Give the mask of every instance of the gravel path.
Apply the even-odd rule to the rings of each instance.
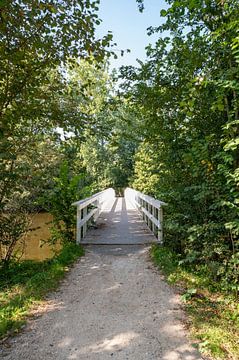
[[[148,255],[149,243],[155,242],[155,238],[150,233],[134,208],[122,198],[118,198],[107,205],[98,222],[98,229],[89,231],[84,241],[90,245],[86,245],[86,255],[77,262],[63,282],[59,290],[48,297],[46,305],[36,311],[39,316],[32,319],[21,334],[5,343],[3,349],[0,353],[7,360],[85,360],[105,360],[109,359],[122,360],[201,360],[200,356],[187,339],[183,324],[183,313],[180,308],[179,298],[174,294],[172,290],[161,278],[157,270],[153,267]]]
[[[96,246],[91,245],[86,248],[86,256],[77,262],[63,282],[58,292],[51,294],[47,300],[47,306],[43,308],[41,316],[31,320],[20,335],[10,340],[7,345],[0,354],[5,360],[59,360],[76,359],[105,360],[109,359],[130,360],[154,360],[158,359],[167,360],[198,360],[202,359],[187,339],[182,321],[183,317],[178,297],[162,279],[158,272],[152,265],[148,255],[148,248],[142,245]]]

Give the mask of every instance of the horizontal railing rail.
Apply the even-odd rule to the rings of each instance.
[[[71,205],[77,206],[77,214],[76,243],[80,243],[82,238],[84,237],[86,233],[90,223],[91,223],[93,218],[94,222],[107,205],[109,201],[113,200],[115,196],[115,192],[113,188],[109,188],[105,190],[95,194],[90,197],[76,202]]]
[[[143,219],[149,228],[154,234],[157,238],[160,243],[164,242],[163,241],[163,206],[168,205],[164,202],[156,199],[150,196],[144,194],[131,188],[126,188],[124,195],[127,200],[141,213]]]

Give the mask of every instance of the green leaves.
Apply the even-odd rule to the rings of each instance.
[[[233,139],[227,142],[228,143],[224,146],[224,150],[227,151],[231,150],[234,151],[238,149],[239,143],[239,137],[234,139]]]
[[[45,192],[42,199],[42,203],[47,210],[53,215],[52,228],[52,239],[51,239],[53,243],[60,240],[64,243],[69,242],[74,242],[75,240],[74,236],[75,232],[76,216],[76,212],[74,207],[72,207],[72,203],[81,199],[83,193],[85,197],[87,195],[84,191],[84,180],[85,174],[74,175],[67,161],[64,161],[61,165],[59,171],[59,175],[54,178],[52,187],[49,191]]]
[[[161,199],[169,204],[165,212],[164,240],[166,245],[183,256],[181,260],[190,267],[196,267],[205,262],[211,270],[213,279],[222,283],[227,278],[230,283],[227,289],[234,289],[233,267],[224,265],[239,251],[238,223],[239,149],[239,120],[238,41],[238,21],[239,5],[238,1],[209,2],[193,0],[169,0],[167,10],[161,10],[161,16],[165,17],[165,24],[154,28],[149,28],[149,33],[161,32],[162,36],[158,38],[155,46],[150,45],[147,49],[148,60],[140,63],[140,69],[125,68],[124,75],[127,80],[128,97],[134,104],[142,120],[140,130],[142,141],[135,158],[133,185],[138,189]],[[171,38],[164,38],[169,32]]]
[[[47,170],[51,170],[51,174],[55,176],[52,163],[57,167],[61,158],[61,153],[58,158],[52,147],[48,146],[49,154],[45,154],[39,138],[55,142],[55,146],[59,146],[59,139],[54,138],[55,128],[61,128],[68,132],[74,130],[77,135],[82,134],[88,120],[86,111],[79,111],[80,97],[65,94],[66,82],[64,67],[71,56],[85,58],[94,57],[100,63],[109,52],[104,48],[110,46],[113,34],[107,34],[101,39],[95,40],[95,28],[100,22],[97,15],[99,1],[79,0],[75,1],[67,0],[62,1],[54,0],[35,1],[25,0],[15,0],[11,1],[1,1],[0,18],[0,130],[1,137],[0,151],[2,155],[0,159],[0,208],[2,213],[7,212],[14,205],[18,210],[22,206],[32,211],[35,207],[36,198],[50,186],[52,179],[46,176]],[[90,115],[92,121],[93,113],[92,106]],[[35,159],[38,150],[39,159]],[[90,96],[86,92],[85,97]]]
[[[163,18],[164,17],[167,15],[167,10],[162,9],[160,12],[160,14]]]
[[[197,289],[193,288],[189,288],[181,297],[181,299],[185,302],[189,301],[189,299],[190,301],[192,297],[196,295],[197,291]]]

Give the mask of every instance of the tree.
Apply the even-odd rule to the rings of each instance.
[[[28,165],[20,160],[28,157],[30,153],[34,153],[35,143],[39,136],[48,134],[52,135],[58,126],[68,129],[76,120],[76,115],[70,123],[66,114],[68,109],[61,106],[61,96],[65,88],[66,80],[64,76],[64,67],[71,57],[94,57],[101,61],[106,54],[105,48],[112,39],[112,34],[107,34],[103,39],[97,40],[94,34],[95,28],[100,22],[96,14],[99,1],[80,0],[72,2],[67,0],[61,1],[50,0],[36,1],[2,1],[0,7],[0,16],[1,20],[0,31],[0,149],[1,156],[0,201],[1,220],[13,211],[21,215],[22,207],[22,202],[16,194],[21,191],[23,180],[27,175]],[[5,219],[0,226],[4,227]]]
[[[95,182],[95,186],[97,190],[101,190],[107,187],[113,187],[118,195],[122,196],[124,188],[128,186],[133,173],[133,158],[139,142],[138,135],[136,130],[138,122],[137,117],[130,105],[112,95],[108,102],[107,110],[99,114],[99,121],[101,121],[103,131],[90,136],[89,133],[86,140],[82,145],[81,150],[87,171],[91,174]]]

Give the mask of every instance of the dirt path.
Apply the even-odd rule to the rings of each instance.
[[[52,294],[48,299],[48,307],[41,317],[32,320],[21,334],[10,341],[9,348],[0,353],[7,360],[45,360],[52,359],[61,360],[76,359],[105,360],[109,359],[132,360],[154,360],[158,359],[167,360],[198,360],[202,358],[188,341],[181,321],[183,316],[178,298],[162,279],[151,263],[148,256],[148,248],[141,245],[127,246],[105,246],[88,246],[85,257],[80,259],[64,281],[58,292]]]

